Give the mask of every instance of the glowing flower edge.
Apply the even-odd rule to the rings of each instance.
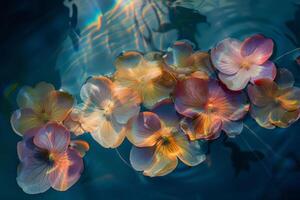
[[[145,176],[161,176],[171,173],[176,167],[179,160],[190,166],[195,166],[203,162],[205,158],[198,140],[206,141],[216,139],[223,130],[229,136],[235,136],[241,133],[243,129],[243,118],[250,109],[250,116],[254,118],[259,125],[265,128],[284,128],[289,126],[300,118],[300,89],[294,86],[294,79],[291,73],[285,69],[277,70],[275,64],[269,60],[273,52],[274,42],[270,39],[258,34],[247,38],[242,42],[231,38],[225,39],[209,52],[194,51],[192,43],[185,41],[177,41],[165,52],[151,52],[143,54],[136,51],[125,52],[115,59],[116,72],[111,77],[99,76],[91,77],[81,88],[81,97],[82,103],[75,105],[75,99],[65,91],[56,91],[52,85],[44,82],[37,84],[35,88],[25,87],[20,90],[17,101],[20,108],[12,114],[11,123],[14,132],[23,137],[22,141],[18,143],[18,154],[21,163],[18,172],[17,182],[24,192],[31,194],[44,192],[51,187],[57,190],[64,191],[77,182],[83,169],[83,157],[89,149],[89,145],[85,142],[80,140],[71,140],[70,134],[77,136],[88,132],[104,148],[117,148],[126,137],[133,144],[130,154],[130,162],[135,170],[142,171]],[[33,175],[34,167],[41,170],[41,165],[45,173]],[[68,171],[71,167],[72,174]],[[59,176],[66,178],[61,180]]]

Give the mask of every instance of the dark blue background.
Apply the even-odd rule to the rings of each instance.
[[[60,75],[55,69],[56,60],[64,41],[70,34],[70,25],[69,10],[63,5],[61,0],[44,1],[40,0],[11,0],[1,4],[1,10],[0,67],[1,93],[0,118],[0,199],[144,199],[299,199],[300,191],[300,122],[295,123],[287,129],[266,130],[258,127],[248,116],[246,122],[257,134],[259,139],[245,129],[241,137],[227,140],[223,137],[211,143],[205,145],[208,156],[208,162],[193,168],[189,168],[180,165],[176,171],[167,176],[159,178],[146,178],[129,167],[120,158],[115,150],[101,148],[88,136],[82,137],[90,142],[91,149],[85,159],[86,170],[78,183],[65,193],[50,190],[43,194],[30,196],[23,193],[16,183],[16,170],[18,162],[16,151],[16,144],[21,138],[11,131],[9,120],[11,114],[17,107],[15,100],[18,89],[23,85],[33,85],[40,81],[47,81],[53,83],[56,87],[60,87]],[[273,37],[277,45],[277,51],[274,58],[280,55],[278,51],[289,49],[299,47],[300,42],[300,7],[295,3],[289,18],[285,19],[278,10],[282,9],[276,5],[282,0],[275,0],[271,2],[276,11],[264,13],[275,20],[282,19],[279,29],[286,28],[276,38],[276,31],[264,26],[258,31]],[[178,8],[179,13],[171,13],[172,24],[168,28],[179,29],[179,39],[185,38],[197,42],[194,25],[200,22],[205,22],[205,16],[197,15],[191,15],[191,9]],[[294,61],[296,54],[282,58],[277,64],[292,70],[299,86],[300,68]],[[271,1],[253,0],[240,5],[249,10],[256,16],[255,5],[262,5]],[[127,161],[130,144],[126,142],[118,150]],[[230,35],[243,38],[246,32],[230,32]],[[286,38],[291,42],[288,46],[284,45]],[[260,19],[257,19],[257,27],[261,27]],[[232,2],[238,3],[243,1],[236,0]],[[234,17],[242,18],[242,14]],[[240,26],[248,26],[241,22]],[[211,40],[216,36],[211,35]]]

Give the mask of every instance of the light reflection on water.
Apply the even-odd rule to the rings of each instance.
[[[153,50],[166,50],[171,43],[178,39],[188,39],[196,43],[199,49],[208,50],[221,40],[229,36],[242,39],[254,33],[261,33],[274,39],[277,47],[273,57],[279,67],[286,67],[294,73],[296,81],[296,85],[300,85],[300,67],[296,65],[295,58],[300,54],[298,50],[278,59],[283,54],[298,47],[300,43],[300,36],[289,26],[295,19],[296,12],[300,12],[297,1],[289,0],[285,1],[277,0],[205,0],[201,1],[193,0],[162,1],[158,0],[119,0],[111,1],[89,0],[74,0],[65,4],[74,12],[73,3],[78,7],[78,22],[73,31],[80,30],[75,34],[78,38],[78,46],[69,37],[65,42],[64,47],[57,62],[57,68],[60,72],[62,83],[62,88],[76,95],[80,87],[89,76],[93,75],[110,74],[114,72],[113,62],[115,57],[125,50],[137,50],[143,52]],[[104,149],[93,142],[86,136],[92,144],[91,150],[86,158],[86,169],[80,185],[88,196],[92,197],[91,192],[123,190],[134,191],[139,195],[144,195],[143,190],[154,191],[153,197],[168,199],[174,199],[182,197],[192,197],[197,199],[219,197],[218,191],[225,191],[237,197],[241,197],[247,193],[246,199],[263,198],[271,198],[277,195],[265,196],[268,191],[277,188],[285,189],[285,181],[293,176],[299,179],[300,175],[295,157],[300,159],[297,149],[297,144],[300,140],[296,130],[300,127],[299,121],[287,129],[266,130],[261,128],[251,119],[247,119],[245,123],[251,130],[245,128],[241,136],[226,141],[222,138],[212,143],[203,145],[209,150],[208,159],[204,164],[191,168],[181,165],[170,175],[158,178],[148,178],[136,172],[125,164],[115,151]],[[130,144],[126,143],[118,149],[122,157],[128,163]],[[252,194],[247,194],[250,188]]]

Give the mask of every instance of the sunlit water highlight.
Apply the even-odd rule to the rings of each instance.
[[[143,52],[151,50],[158,50],[165,51],[176,39],[188,39],[196,43],[197,47],[202,50],[209,50],[218,42],[227,37],[234,37],[241,40],[255,33],[261,33],[273,39],[276,45],[276,50],[272,58],[278,66],[287,68],[295,74],[296,86],[300,86],[300,68],[295,61],[300,54],[299,46],[300,42],[299,31],[295,33],[295,14],[300,11],[299,1],[250,0],[241,1],[227,0],[211,0],[195,1],[124,0],[107,1],[93,0],[75,0],[65,4],[74,12],[72,5],[76,5],[78,9],[78,48],[68,37],[57,62],[57,68],[61,74],[62,88],[78,96],[79,89],[88,77],[95,75],[111,75],[115,70],[113,64],[115,57],[123,51],[130,50],[137,50]],[[228,191],[239,191],[234,195],[238,196],[247,192],[250,186],[252,192],[248,198],[262,197],[272,188],[281,187],[288,172],[294,169],[295,161],[293,156],[300,157],[296,147],[300,140],[296,130],[300,128],[299,121],[287,129],[266,130],[258,126],[252,119],[248,118],[245,122],[245,128],[241,135],[234,139],[221,138],[211,143],[202,145],[208,152],[208,159],[204,164],[191,168],[180,164],[176,171],[165,177],[155,178],[148,178],[130,168],[128,159],[130,147],[129,142],[122,145],[117,151],[105,150],[93,143],[95,151],[90,151],[87,156],[85,176],[83,178],[82,185],[91,191],[95,191],[99,188],[118,187],[131,190],[127,183],[136,185],[135,190],[158,190],[160,194],[156,193],[160,198],[174,199],[173,193],[182,191],[181,196],[186,196],[187,191],[194,197],[201,199],[208,197],[219,196],[213,192],[221,188]],[[295,171],[294,176],[300,178],[300,171]]]

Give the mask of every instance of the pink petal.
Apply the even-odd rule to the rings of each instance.
[[[192,118],[198,114],[206,103],[207,99],[208,91],[207,81],[200,79],[192,77],[189,78],[179,82],[178,83],[175,89],[175,109],[180,113],[185,116],[190,117]]]
[[[55,189],[59,191],[65,191],[68,189],[78,181],[80,177],[84,167],[83,166],[83,161],[80,155],[77,151],[70,149],[68,151],[57,160],[56,161],[52,171],[50,171],[49,175],[49,179],[52,187]]]
[[[156,142],[156,136],[157,138],[156,132],[160,130],[162,125],[161,124],[160,118],[155,114],[151,112],[144,112],[139,114],[136,118],[132,119],[130,122],[131,129],[127,135],[128,139],[135,145],[140,147],[153,146]]]
[[[241,69],[235,74],[233,75],[228,75],[221,73],[218,74],[220,80],[226,85],[228,89],[235,91],[238,91],[244,89],[247,85],[250,79],[250,75],[248,71],[249,70]]]
[[[273,50],[274,44],[272,40],[264,37],[265,36],[259,35],[255,35],[253,36],[248,38],[243,42],[241,50],[241,53],[243,57],[247,57],[254,63],[258,65],[260,65],[266,62],[271,56],[273,52]]]
[[[273,62],[269,61],[267,61],[261,65],[259,65],[255,66],[255,65],[250,67],[250,69],[248,73],[251,75],[251,80],[250,78],[251,83],[255,84],[255,81],[262,79],[267,79],[274,80],[276,76],[276,67]]]
[[[151,167],[152,164],[154,159],[155,148],[153,147],[137,147],[133,146],[131,149],[130,154],[130,162],[133,168],[138,171],[143,171]]]
[[[53,123],[46,125],[38,131],[34,138],[34,144],[40,148],[43,149],[49,150],[51,152],[55,152],[62,153],[67,150],[69,143],[70,145],[70,132],[64,127],[60,125]]]
[[[240,54],[241,44],[239,41],[229,38],[228,38],[219,43],[216,48],[214,48],[211,52],[211,57],[213,64],[220,72],[224,74],[231,75],[237,73],[241,67],[240,65],[241,61],[242,58]]]

